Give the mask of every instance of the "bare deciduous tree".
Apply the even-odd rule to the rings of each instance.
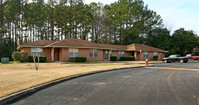
[[[38,54],[37,56],[33,56],[33,60],[35,65],[36,70],[38,71],[39,67],[40,56]],[[36,59],[37,57],[38,59],[37,60],[39,61],[36,61]]]

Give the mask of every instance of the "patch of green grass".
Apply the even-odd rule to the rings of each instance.
[[[20,64],[22,62],[18,61],[11,61],[7,64],[2,64],[0,61],[0,65],[4,65],[15,64]]]
[[[17,64],[21,64],[30,63],[35,63],[33,62],[25,62],[15,61],[11,61],[7,64],[2,64],[0,61],[0,65],[4,65],[15,64],[13,65]],[[54,63],[52,62],[38,62],[41,63]],[[37,62],[36,61],[36,63],[37,63]]]

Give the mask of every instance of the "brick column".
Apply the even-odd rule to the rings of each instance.
[[[135,59],[137,62],[137,51],[135,51],[134,54]]]

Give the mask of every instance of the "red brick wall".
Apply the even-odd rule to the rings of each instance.
[[[148,52],[148,60],[151,60],[149,61],[153,60],[154,52]]]
[[[51,62],[51,48],[43,48],[43,56],[46,56],[47,58],[47,62]],[[31,56],[31,48],[29,47],[25,47],[21,49],[21,52],[27,52],[28,56]]]
[[[120,59],[119,55],[119,51],[112,51],[112,56],[117,56],[118,61]]]
[[[103,61],[103,59],[105,56],[105,50],[98,49],[98,56],[96,57],[89,57],[89,50],[91,49],[87,49],[79,48],[79,56],[82,57],[87,57],[87,61]],[[54,54],[55,61],[58,60],[57,57],[58,59],[56,52],[59,50],[59,61],[63,61],[64,62],[69,61],[69,48],[59,48],[59,49],[55,49],[55,56]],[[154,52],[150,51],[149,53],[148,51],[148,58],[144,58],[144,53],[143,51],[141,52],[137,52],[137,58],[138,62],[140,60],[150,59],[148,60],[153,60],[153,58]],[[47,62],[52,62],[51,59],[51,49],[53,48],[43,48],[43,56],[47,56]],[[21,52],[27,52],[28,56],[31,56],[31,49],[30,47],[28,48],[23,48],[22,47]],[[117,57],[119,61],[119,51],[112,51],[112,56],[117,56]],[[158,60],[160,60],[165,57],[165,54],[163,53],[158,53]],[[125,56],[133,56],[133,52],[131,51],[125,51]]]
[[[124,54],[125,52],[125,56],[133,56],[133,52],[131,51],[125,51]]]
[[[158,60],[163,60],[161,59],[165,57],[165,53],[158,53]]]
[[[134,56],[133,53],[133,51],[124,51],[125,56]],[[119,51],[112,51],[112,56],[117,56],[117,57],[119,61],[120,56],[119,58]]]
[[[30,48],[26,47],[24,48],[23,49],[22,47],[21,52],[27,52],[28,56],[31,56],[31,48],[29,47]]]
[[[112,51],[112,56],[116,56],[119,57],[119,51]]]
[[[165,57],[165,53],[163,52],[157,52],[158,54],[158,60],[161,61],[163,57],[164,58]],[[153,59],[154,53],[154,52],[148,52],[150,53],[149,60],[155,60]]]
[[[98,52],[98,56],[96,57],[91,57],[89,56],[90,50],[91,49],[84,49],[80,48],[79,51],[79,56],[82,57],[87,57],[87,61],[103,61],[103,50],[99,49],[97,50]]]
[[[137,60],[136,58],[137,61],[141,60],[140,56],[141,58],[140,53],[141,52],[137,52]]]
[[[59,51],[60,56],[59,58],[61,59],[59,60],[64,62],[69,61],[69,49],[67,48],[60,48],[60,53]]]
[[[143,61],[147,59],[150,61],[155,60],[153,59],[154,53],[153,51],[149,51],[148,54],[148,58],[144,58],[144,52],[142,50],[141,54],[139,51],[137,54],[138,57],[137,58],[138,61],[141,60]],[[158,60],[160,60],[165,57],[165,53],[161,52],[158,52]]]
[[[103,50],[103,59],[107,58],[105,57],[106,53],[105,55],[106,50]]]
[[[148,56],[148,58],[146,58],[144,56],[144,52],[147,52],[147,51],[143,51],[141,52],[137,52],[139,53],[139,57],[138,60],[145,61],[147,59],[150,61],[153,60],[153,56],[154,52],[150,51],[148,51]]]
[[[140,52],[140,59],[138,60],[144,60],[145,59],[144,56],[144,52],[142,52],[144,51]]]
[[[51,57],[51,48],[43,48],[43,56],[46,56],[47,58],[47,62],[52,62]]]

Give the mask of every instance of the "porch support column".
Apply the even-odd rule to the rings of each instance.
[[[137,62],[137,51],[135,51],[134,54],[135,59]]]
[[[51,59],[53,63],[54,61],[54,46],[51,50]]]
[[[110,61],[110,51],[112,50],[108,50],[108,61]]]

